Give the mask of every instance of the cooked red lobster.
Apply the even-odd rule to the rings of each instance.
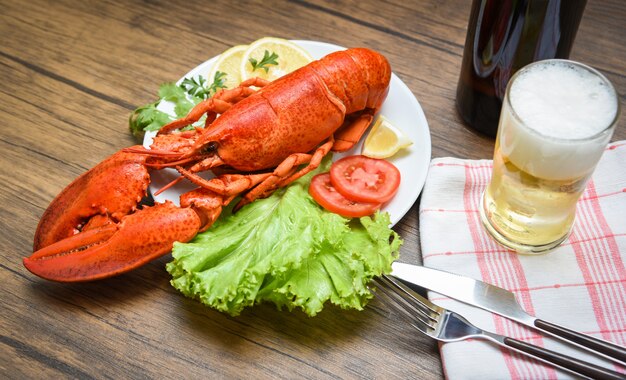
[[[218,217],[223,207],[237,197],[242,196],[236,208],[270,194],[316,168],[329,151],[344,151],[351,148],[366,130],[387,96],[391,73],[390,65],[383,55],[368,49],[356,48],[330,54],[270,83],[255,79],[243,82],[238,88],[220,91],[213,97],[200,103],[185,117],[163,127],[149,149],[139,146],[122,149],[76,179],[55,198],[44,213],[36,230],[32,255],[23,261],[29,271],[45,279],[64,282],[88,281],[110,277],[129,271],[171,251],[174,241],[188,242],[198,233],[209,228]],[[142,205],[150,180],[149,169],[173,167],[185,178],[197,185],[197,189],[181,195],[179,207],[170,202],[158,203],[153,206]],[[198,121],[205,114],[205,127],[181,133],[178,129]],[[203,178],[197,173],[211,169],[217,176],[209,180]]]

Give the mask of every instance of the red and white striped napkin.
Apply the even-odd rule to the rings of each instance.
[[[570,238],[554,251],[541,255],[518,255],[497,244],[483,228],[478,212],[480,197],[491,176],[491,160],[476,161],[448,158],[432,159],[420,206],[420,231],[424,266],[445,270],[478,279],[511,290],[526,311],[540,318],[622,345],[626,345],[626,141],[618,141],[609,145],[577,206],[577,218]],[[440,349],[446,377],[450,379],[535,379],[570,378],[569,374],[483,341],[472,340],[442,344]],[[584,359],[620,371],[624,370],[592,355],[582,354],[577,350],[509,320],[430,292],[431,301],[462,314],[474,324],[485,329]]]

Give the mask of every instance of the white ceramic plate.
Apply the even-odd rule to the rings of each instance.
[[[420,104],[409,89],[396,75],[392,74],[389,93],[380,112],[395,126],[400,129],[413,141],[413,145],[397,154],[389,159],[400,170],[402,178],[398,192],[392,200],[383,206],[382,210],[390,214],[392,226],[396,224],[408,211],[417,199],[424,185],[431,156],[431,142],[428,124]],[[297,40],[296,43],[308,51],[314,59],[318,59],[332,52],[345,49],[340,46],[321,42]],[[180,175],[172,168],[152,172],[149,190],[152,194],[160,188]],[[180,194],[195,188],[190,182],[184,181],[156,196],[154,201],[161,202],[168,200],[178,204]],[[206,77],[212,65],[218,57],[214,57],[188,72],[183,78],[202,76]],[[364,138],[351,150],[340,154],[333,155],[335,160],[347,155],[360,154]],[[144,146],[149,147],[156,132],[147,132],[144,139]],[[163,102],[158,107],[163,111],[173,113],[173,107]]]

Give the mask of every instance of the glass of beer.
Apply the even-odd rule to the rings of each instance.
[[[598,71],[583,64],[567,60],[552,59],[533,63],[519,70],[509,81],[503,103],[495,145],[492,180],[483,194],[480,210],[482,222],[491,235],[501,244],[520,253],[543,253],[556,247],[568,237],[575,219],[576,204],[612,136],[619,114],[619,106],[617,94],[611,83]]]

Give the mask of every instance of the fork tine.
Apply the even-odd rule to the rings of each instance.
[[[394,290],[390,284],[380,279],[373,279],[378,291],[379,299],[391,306],[398,311],[411,322],[415,323],[414,327],[427,334],[433,330],[436,330],[437,321],[403,296],[403,295]]]
[[[378,287],[380,291],[384,292],[387,297],[392,298],[398,305],[411,312],[415,312],[417,317],[419,317],[423,322],[428,323],[435,321],[426,310],[413,303],[402,294],[397,291],[396,290],[393,285],[384,279],[377,279]]]
[[[395,279],[386,275],[381,276],[390,284],[403,293],[407,297],[413,301],[419,304],[428,313],[434,313],[438,318],[444,311],[444,309],[430,302],[430,301],[418,294],[398,280]]]
[[[395,299],[391,298],[386,294],[382,292],[378,293],[377,298],[385,304],[390,307],[394,310],[399,312],[400,317],[409,323],[409,325],[424,334],[434,337],[435,330],[425,322],[416,317],[410,312],[405,309],[403,305],[398,304],[398,303]]]
[[[404,302],[408,302],[412,307],[418,309],[419,313],[424,316],[430,320],[436,320],[437,315],[433,315],[433,310],[429,308],[417,299],[413,297],[404,289],[398,284],[388,277],[383,275],[378,281],[383,284],[396,295],[402,298]]]

